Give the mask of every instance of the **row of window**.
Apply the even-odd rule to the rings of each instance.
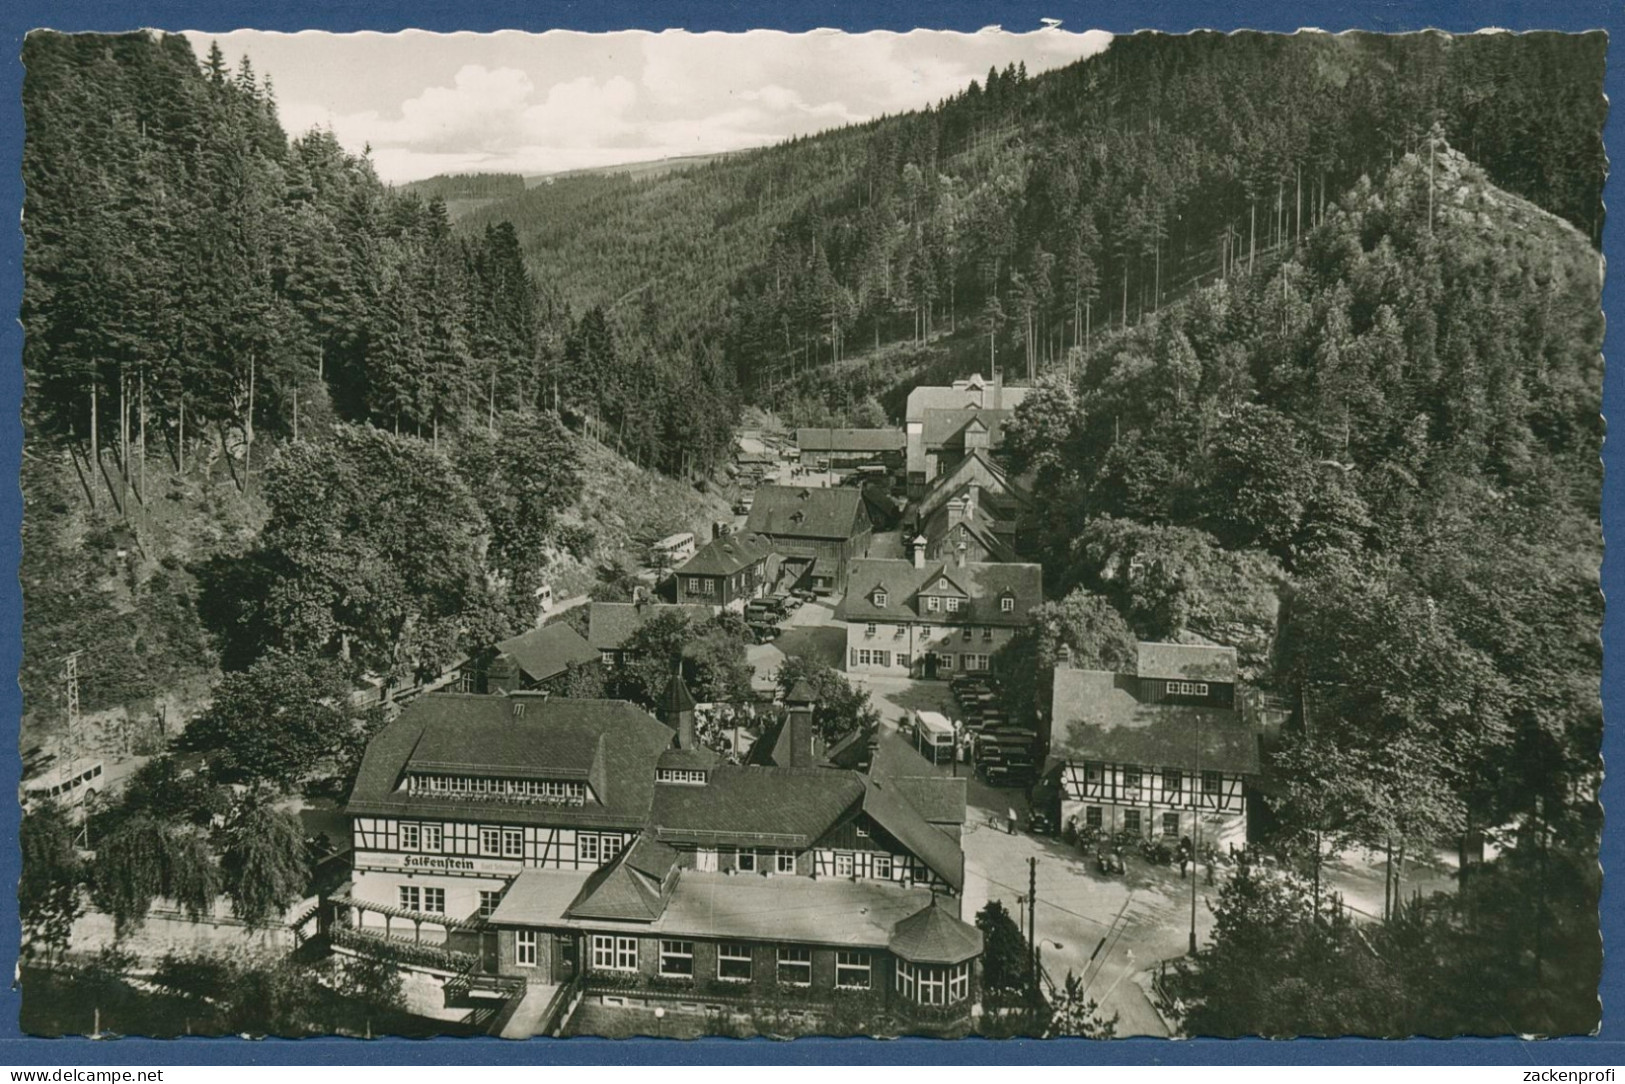
[[[400,909],[427,914],[446,914],[445,889],[431,886],[403,885],[398,887],[398,900]],[[480,890],[477,917],[487,919],[494,913],[503,895],[502,890]]]
[[[675,769],[666,768],[657,770],[657,781],[665,783],[698,784],[703,785],[707,779],[707,774],[704,770],[696,769]]]
[[[908,1000],[921,1005],[942,1005],[959,1003],[969,996],[971,962],[945,967],[918,965],[899,959],[896,963],[896,989]]]
[[[894,664],[899,667],[910,667],[912,659],[907,652],[900,651],[895,653],[885,650],[849,647],[849,664],[855,666],[867,666],[890,667]],[[952,653],[935,653],[938,671],[952,671],[958,668],[968,671],[985,671],[990,669],[991,655],[983,653],[967,653],[960,655]]]
[[[580,805],[584,803],[587,792],[585,784],[580,782],[414,774],[408,777],[408,793],[435,797],[470,798],[531,803]]]
[[[1206,697],[1210,691],[1207,683],[1197,682],[1169,681],[1166,685],[1166,692],[1170,695],[1178,695]]]
[[[591,965],[594,971],[636,972],[639,966],[639,942],[637,938],[611,935],[593,935],[591,939]],[[779,947],[775,956],[775,978],[780,984],[809,987],[812,982],[812,956],[810,947]],[[753,977],[754,960],[751,945],[725,942],[717,946],[717,979],[724,982],[749,982]],[[695,976],[693,941],[663,939],[659,942],[658,975],[669,978],[691,978]],[[842,951],[837,953],[836,986],[845,989],[870,989],[872,984],[873,960],[870,953]],[[521,931],[516,944],[516,962],[523,966],[535,966],[535,931]]]
[[[1180,814],[1172,812],[1164,812],[1160,818],[1161,835],[1165,837],[1174,837],[1180,835]],[[1123,810],[1123,829],[1128,832],[1139,833],[1143,828],[1142,811],[1135,809]],[[1085,809],[1085,824],[1087,828],[1099,829],[1103,827],[1103,812],[1101,808],[1092,806]]]
[[[794,874],[796,870],[796,856],[794,851],[774,850],[735,849],[733,853],[733,868],[741,872],[770,871],[781,874]],[[694,854],[697,871],[713,872],[718,871],[719,851],[714,848],[698,848]]]
[[[1163,768],[1159,774],[1163,793],[1176,795],[1182,792],[1184,772],[1176,768]],[[1202,792],[1207,795],[1218,795],[1223,793],[1223,774],[1217,771],[1202,771],[1201,776]],[[1124,766],[1121,770],[1121,786],[1125,789],[1137,789],[1143,785],[1144,775],[1140,767]],[[1085,780],[1089,783],[1098,783],[1102,780],[1103,766],[1096,763],[1085,764]]]
[[[477,851],[480,856],[524,859],[524,829],[518,828],[480,826],[477,831]],[[399,849],[406,851],[425,853],[441,853],[444,849],[443,826],[436,824],[401,823],[398,827]],[[577,859],[583,862],[607,861],[619,853],[623,845],[623,837],[617,834],[601,834],[577,833]]]
[[[962,640],[967,641],[974,639],[978,626],[967,625],[960,628]],[[878,635],[879,625],[875,622],[867,622],[865,628],[865,636],[872,639]],[[990,626],[981,626],[981,640],[990,641],[994,639],[994,629]],[[895,625],[893,633],[893,639],[902,639],[910,626],[905,625]],[[944,633],[943,640],[951,639],[953,630],[949,629]]]

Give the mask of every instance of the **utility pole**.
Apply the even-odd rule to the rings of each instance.
[[[1194,810],[1193,815],[1193,866],[1191,880],[1189,939],[1188,948],[1189,956],[1197,955],[1196,910],[1197,893],[1196,888],[1197,880],[1194,863],[1201,847],[1200,832],[1200,820],[1201,808],[1204,796],[1200,763],[1201,744],[1200,733],[1200,713],[1196,713],[1195,730],[1195,776],[1193,783]]]
[[[74,651],[65,657],[62,674],[65,689],[66,705],[66,729],[63,747],[63,755],[59,760],[59,785],[66,782],[65,772],[69,770],[75,754],[80,711],[78,676],[78,660],[82,652]]]
[[[1037,857],[1032,855],[1029,859],[1028,926],[1028,934],[1032,980],[1035,991],[1039,990],[1039,977],[1037,968],[1036,907],[1037,903],[1036,890],[1036,873]]]

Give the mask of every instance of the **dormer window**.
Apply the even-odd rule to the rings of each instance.
[[[1000,609],[1001,613],[1013,613],[1015,609],[1015,598],[1008,594],[1001,597],[1000,602]]]
[[[1209,694],[1209,684],[1202,682],[1168,681],[1166,688],[1168,694],[1184,696],[1205,697]]]
[[[872,602],[875,607],[880,608],[885,608],[888,604],[888,594],[886,591],[877,589],[872,596]]]
[[[707,781],[707,774],[704,770],[696,769],[682,769],[662,768],[657,771],[657,782],[690,785],[704,785]]]
[[[926,604],[926,608],[928,612],[938,612],[940,607],[940,599],[936,596],[927,596],[925,600]]]
[[[950,596],[946,598],[946,609],[948,613],[958,613],[960,610],[960,604],[961,600],[958,597]]]

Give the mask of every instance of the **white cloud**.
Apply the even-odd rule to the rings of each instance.
[[[386,180],[410,180],[444,171],[511,170],[533,173],[751,147],[934,104],[996,67],[1021,59],[1033,74],[1100,50],[1110,35],[1049,30],[1022,34],[985,30],[972,34],[917,30],[906,33],[786,32],[759,30],[740,34],[635,31],[601,35],[575,33],[276,35],[244,30],[225,35],[228,54],[246,53],[276,80],[284,126],[293,133],[324,125],[352,152],[370,144],[378,171]],[[207,48],[203,35],[193,35],[194,47]]]

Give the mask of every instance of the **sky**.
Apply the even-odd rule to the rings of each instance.
[[[257,74],[271,77],[283,125],[290,135],[325,126],[353,153],[369,145],[378,174],[398,184],[443,173],[487,171],[535,174],[750,148],[936,103],[984,76],[990,66],[1022,61],[1033,75],[1103,50],[1111,35],[1049,28],[1019,34],[990,27],[977,33],[917,30],[905,34],[822,31],[800,34],[761,30],[740,34],[630,31],[601,34],[561,31],[482,34],[273,32],[184,33],[201,59],[216,40],[233,65],[246,54]]]

